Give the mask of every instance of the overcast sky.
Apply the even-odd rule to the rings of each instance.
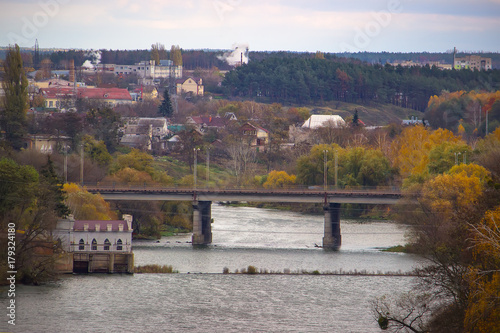
[[[416,52],[421,51],[444,52],[453,48],[464,51],[500,51],[500,0],[270,0],[84,0],[0,0],[0,46],[17,43],[21,46],[32,47],[37,39],[41,48],[122,49],[145,49],[157,42],[164,44],[168,49],[174,44],[186,49],[230,49],[235,44],[248,44],[250,51],[263,50],[318,51],[328,52],[361,51]]]

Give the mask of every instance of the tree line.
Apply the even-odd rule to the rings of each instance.
[[[446,71],[430,66],[405,68],[400,66],[394,67],[390,65],[370,65],[359,61],[342,58],[323,59],[315,58],[270,57],[260,61],[252,61],[226,74],[223,84],[228,96],[278,102],[289,104],[303,104],[327,101],[361,102],[376,101],[424,111],[431,96],[440,94],[444,90],[450,91],[465,90],[485,90],[490,91],[496,89],[500,80],[500,72],[495,70],[489,71],[450,70]]]

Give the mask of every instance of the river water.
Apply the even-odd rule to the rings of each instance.
[[[143,241],[133,243],[136,265],[154,264],[171,265],[181,274],[87,275],[65,275],[60,281],[39,287],[16,286],[16,326],[8,325],[5,314],[0,324],[1,332],[247,332],[380,332],[371,310],[371,301],[378,296],[403,292],[411,288],[413,281],[411,277],[399,276],[300,275],[265,275],[221,274],[225,267],[231,272],[251,266],[272,271],[331,271],[406,272],[422,264],[420,259],[414,255],[380,252],[381,248],[405,243],[405,228],[388,221],[341,221],[342,246],[339,251],[326,251],[316,246],[322,244],[323,230],[323,217],[256,208],[219,206],[214,204],[212,208],[213,226],[213,244],[205,248],[192,248],[189,235],[162,238],[159,242]],[[3,289],[0,300],[3,310],[7,305],[7,293]]]

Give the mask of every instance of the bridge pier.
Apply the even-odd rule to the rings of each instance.
[[[326,203],[324,206],[324,226],[323,249],[329,249],[338,250],[341,245],[340,217],[340,203]]]
[[[192,245],[206,245],[212,243],[211,218],[211,201],[193,201],[193,226]]]

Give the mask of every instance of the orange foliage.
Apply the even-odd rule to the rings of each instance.
[[[422,126],[406,127],[401,134],[393,142],[391,146],[391,155],[394,167],[398,168],[401,176],[405,178],[412,175],[422,174],[426,169],[429,162],[429,153],[433,147],[445,142],[456,143],[464,143],[460,137],[455,135],[450,131],[446,129],[440,129],[431,131]]]

